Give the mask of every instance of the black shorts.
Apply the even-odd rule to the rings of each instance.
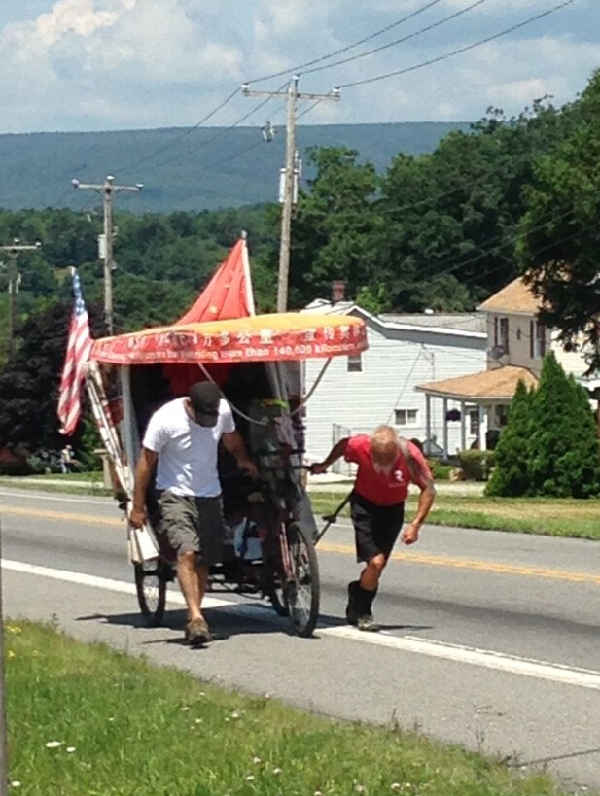
[[[383,554],[387,558],[390,554],[399,535],[404,521],[404,503],[385,506],[377,505],[354,493],[351,499],[351,516],[354,527],[357,561],[369,562],[376,555]]]

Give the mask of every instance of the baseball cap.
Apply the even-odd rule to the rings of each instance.
[[[189,395],[194,415],[195,422],[204,427],[213,427],[217,424],[219,413],[219,406],[222,395],[218,386],[211,382],[197,382],[190,387]]]

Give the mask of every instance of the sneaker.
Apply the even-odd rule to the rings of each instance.
[[[359,581],[353,581],[348,584],[348,603],[346,607],[346,616],[347,622],[351,625],[357,625],[359,614],[357,602],[358,600],[358,595]]]
[[[374,620],[372,614],[365,614],[358,617],[357,626],[360,631],[371,632],[377,632],[379,629],[379,627]]]
[[[212,639],[206,620],[202,617],[191,620],[186,626],[185,631],[185,639],[190,645],[195,646],[210,642]]]

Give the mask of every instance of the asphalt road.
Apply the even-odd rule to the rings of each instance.
[[[344,624],[345,586],[357,573],[349,525],[333,527],[318,545],[322,590],[322,619],[313,641],[290,636],[287,623],[261,604],[228,594],[213,594],[206,615],[219,637],[208,649],[192,650],[181,643],[185,615],[176,588],[172,593],[163,628],[147,629],[142,625],[137,608],[119,511],[111,500],[30,493],[0,488],[4,603],[6,616],[48,620],[53,616],[68,633],[85,640],[102,640],[133,654],[145,654],[160,663],[178,666],[203,677],[258,693],[268,693],[304,707],[347,718],[385,723],[393,720],[437,738],[501,756],[518,768],[542,767],[557,775],[570,790],[600,789],[600,564],[598,543],[434,527],[423,528],[421,542],[410,548],[398,546],[374,606],[383,632],[364,635]]]

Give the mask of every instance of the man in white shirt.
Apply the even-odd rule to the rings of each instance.
[[[147,518],[146,495],[157,460],[156,486],[159,492],[159,533],[165,533],[171,546],[177,551],[177,572],[180,586],[188,607],[188,623],[186,627],[186,638],[193,646],[211,640],[210,631],[201,611],[210,565],[221,561],[224,532],[224,521],[218,467],[218,446],[221,438],[225,447],[234,457],[239,467],[256,478],[257,466],[249,459],[242,436],[236,431],[230,407],[217,386],[211,382],[197,382],[190,388],[189,397],[170,401],[157,410],[149,420],[136,470],[133,506],[129,519],[134,527],[141,527]]]

